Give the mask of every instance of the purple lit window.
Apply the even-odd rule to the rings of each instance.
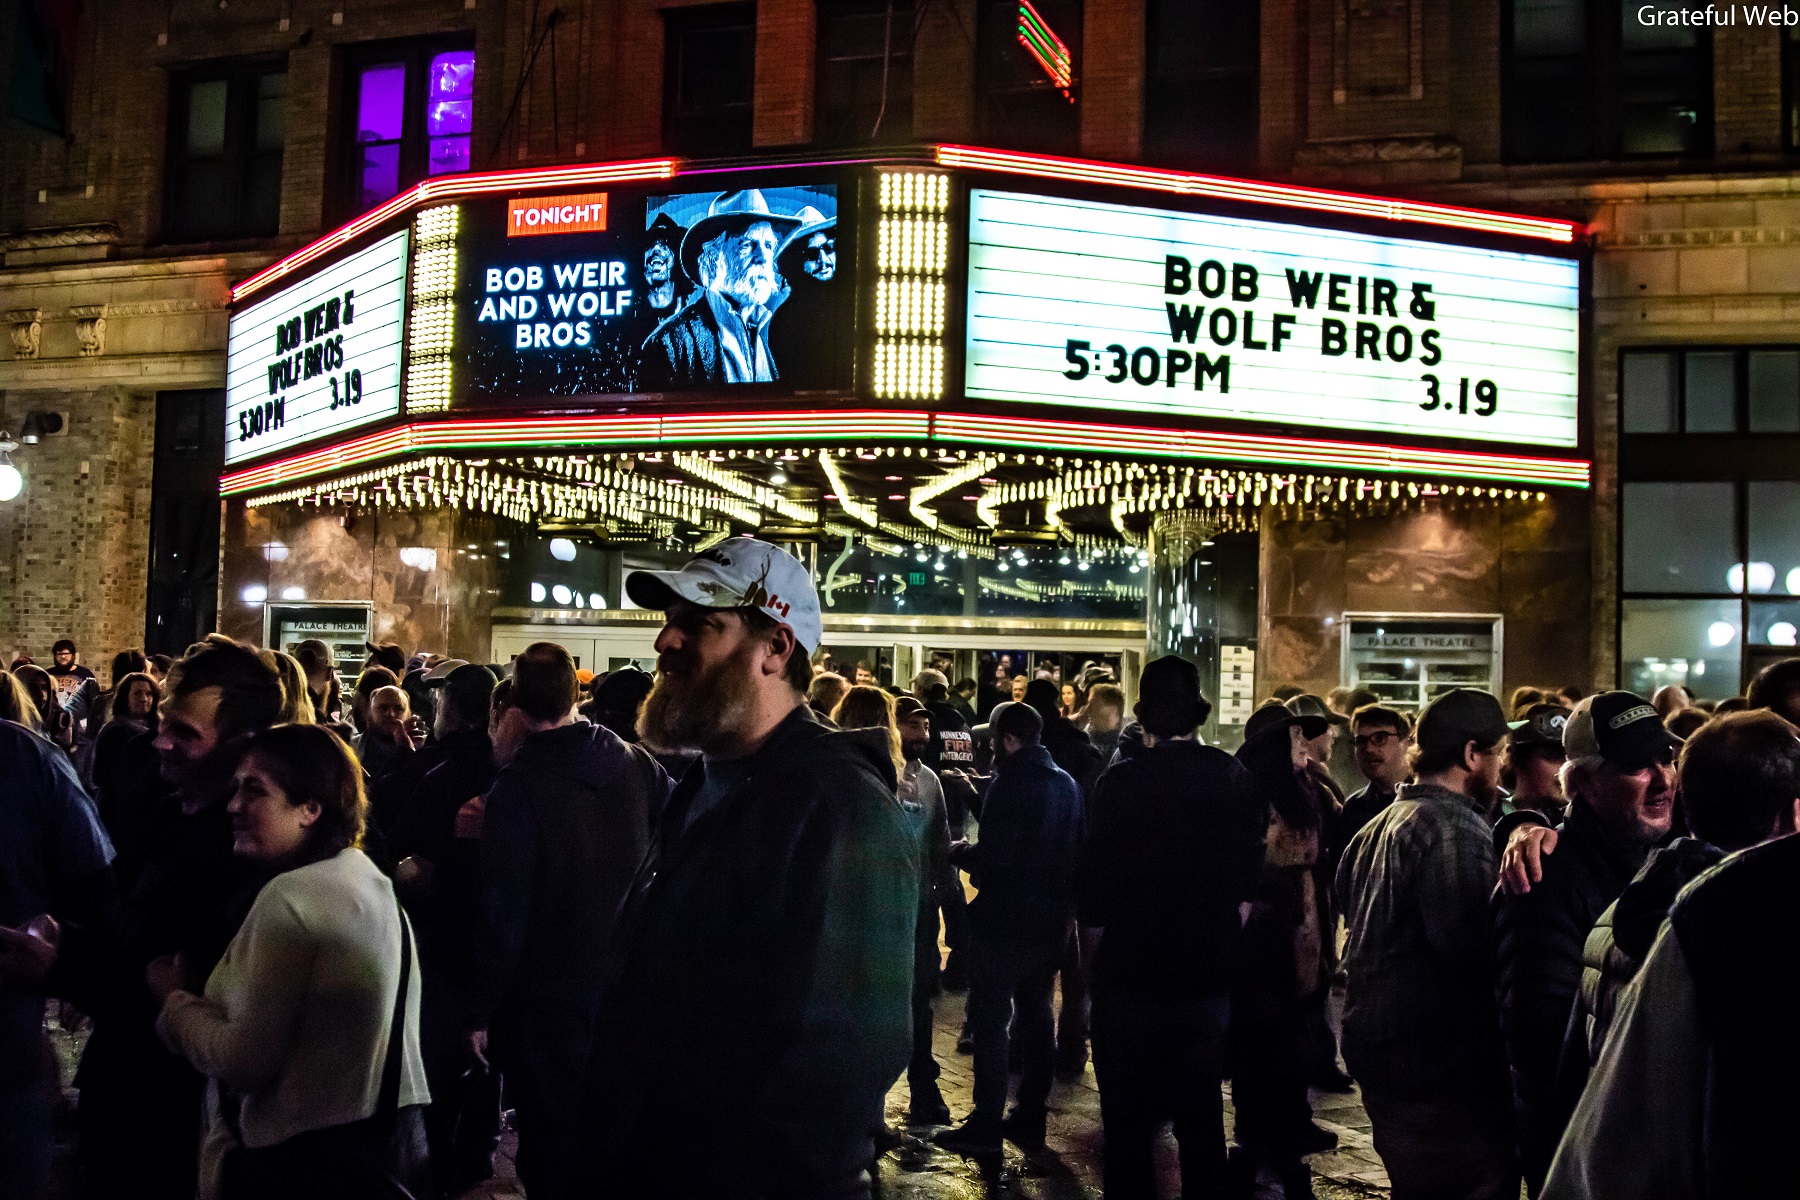
[[[406,86],[406,67],[402,62],[370,66],[361,72],[358,101],[357,141],[361,152],[361,205],[366,208],[377,204],[399,192]]]
[[[474,51],[458,50],[363,66],[355,76],[356,113],[354,179],[360,209],[366,209],[386,200],[421,177],[469,170]]]
[[[472,90],[474,67],[474,51],[453,51],[436,55],[431,61],[427,78],[426,129],[430,147],[428,175],[466,171],[469,167],[469,136],[472,125]]]

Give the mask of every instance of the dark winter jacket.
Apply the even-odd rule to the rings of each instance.
[[[1723,850],[1697,838],[1684,837],[1651,852],[1640,872],[1611,906],[1603,912],[1585,941],[1580,988],[1562,1050],[1558,1087],[1568,1112],[1572,1113],[1593,1063],[1597,1060],[1616,1010],[1618,998],[1643,964],[1681,889],[1726,857]]]
[[[1338,817],[1332,841],[1339,854],[1366,824],[1393,802],[1396,791],[1371,782],[1347,798]]]
[[[1735,854],[1683,892],[1670,914],[1670,926],[1691,971],[1701,1035],[1708,1049],[1710,1074],[1701,1124],[1706,1195],[1717,1200],[1791,1194],[1794,1188],[1791,1144],[1800,1109],[1792,1084],[1800,1069],[1800,1047],[1790,1033],[1793,1008],[1800,983],[1800,837],[1787,836]]]
[[[1262,860],[1266,820],[1247,771],[1227,753],[1192,741],[1165,741],[1107,769],[1096,785],[1091,807],[1091,830],[1081,855],[1077,889],[1080,923],[1105,929],[1092,968],[1096,987],[1157,999],[1187,1000],[1224,994],[1229,989],[1240,924],[1239,904],[1249,898]]]
[[[1071,776],[1081,789],[1083,796],[1091,795],[1093,785],[1107,765],[1107,759],[1094,746],[1086,734],[1068,718],[1059,714],[1046,716],[1041,741],[1056,766]]]
[[[748,759],[734,763],[735,785],[689,824],[688,811],[708,772],[703,760],[687,772],[668,804],[651,857],[639,871],[621,924],[588,1074],[583,1128],[592,1131],[589,1166],[594,1186],[637,1197],[864,1197],[885,1092],[907,1064],[920,870],[917,838],[896,797],[893,764],[879,731],[828,731],[801,704]]]
[[[1054,763],[1044,745],[1031,745],[1004,759],[996,759],[994,777],[983,800],[978,842],[969,847],[957,865],[968,871],[978,894],[968,905],[970,929],[976,936],[994,941],[1032,945],[1061,942],[1074,912],[1074,869],[1083,834],[1082,796],[1076,781]]]
[[[1522,1164],[1529,1189],[1535,1195],[1548,1169],[1568,1113],[1557,1097],[1556,1076],[1558,1059],[1580,983],[1584,940],[1604,909],[1616,899],[1643,864],[1651,847],[1623,844],[1604,829],[1590,806],[1578,799],[1573,802],[1554,851],[1543,859],[1543,879],[1522,896],[1496,892],[1491,911],[1496,952],[1496,996],[1511,1073]]]
[[[528,736],[511,763],[498,773],[486,797],[481,850],[482,904],[473,953],[470,1026],[491,1029],[496,1054],[517,1064],[527,1062],[579,1079],[603,979],[605,951],[619,907],[650,843],[649,815],[669,787],[668,778],[645,750],[627,745],[605,728],[579,721]]]

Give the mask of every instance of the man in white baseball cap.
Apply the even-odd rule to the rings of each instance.
[[[652,749],[701,753],[668,800],[654,843],[620,917],[612,982],[599,1013],[587,1087],[592,1176],[622,1194],[649,1197],[738,1195],[865,1196],[885,1092],[910,1059],[913,939],[918,907],[920,846],[895,795],[896,779],[884,731],[830,729],[815,721],[805,697],[822,631],[817,595],[806,568],[778,546],[739,536],[703,552],[677,572],[632,571],[624,585],[634,603],[667,613],[656,643],[659,676],[639,718],[639,732]]]

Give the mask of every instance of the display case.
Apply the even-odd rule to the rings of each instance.
[[[1414,715],[1442,693],[1457,688],[1474,688],[1497,694],[1501,679],[1502,617],[1492,614],[1443,614],[1345,613],[1343,627],[1344,678],[1351,688],[1367,688],[1386,704]]]
[[[352,690],[368,656],[367,643],[370,637],[372,606],[366,603],[310,603],[306,604],[270,604],[266,606],[264,644],[291,654],[300,642],[311,639],[322,641],[330,648],[335,670],[345,692]]]

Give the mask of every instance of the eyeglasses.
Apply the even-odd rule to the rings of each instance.
[[[1398,733],[1387,730],[1380,730],[1369,733],[1357,735],[1353,739],[1353,745],[1358,749],[1369,747],[1380,749],[1401,737]]]

